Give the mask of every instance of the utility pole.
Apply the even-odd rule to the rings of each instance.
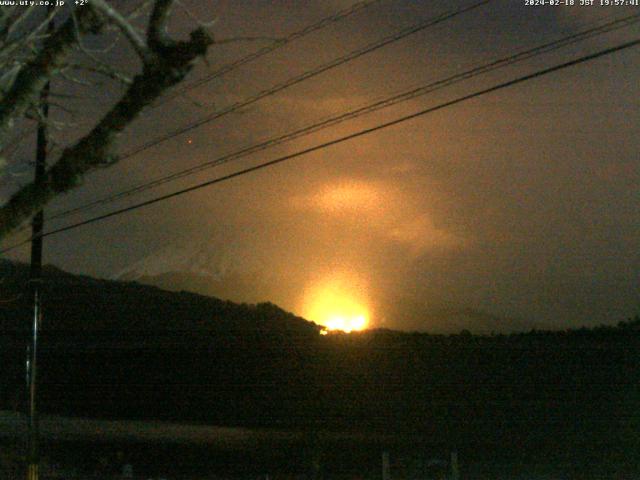
[[[31,258],[30,279],[30,285],[33,301],[33,314],[30,344],[27,350],[27,373],[29,402],[28,409],[28,461],[27,480],[38,480],[39,451],[38,446],[39,434],[36,398],[37,394],[37,361],[38,337],[42,314],[41,304],[42,268],[42,255],[43,245],[42,236],[44,220],[43,211],[41,210],[33,217],[32,226]],[[48,81],[41,93],[40,98],[43,119],[39,123],[37,131],[37,144],[35,170],[35,180],[36,184],[43,179],[46,166],[46,150],[47,146],[46,133],[46,126],[44,120],[48,115],[48,97],[49,85]]]
[[[28,408],[28,442],[27,465],[27,480],[39,480],[39,436],[37,406],[37,364],[38,338],[42,315],[41,301],[42,291],[42,261],[43,241],[42,237],[44,221],[43,211],[41,209],[34,217],[32,221],[31,261],[30,270],[30,288],[33,300],[33,314],[30,344],[27,350],[27,383],[29,403]],[[46,170],[47,140],[47,120],[49,112],[48,98],[51,84],[48,80],[40,94],[39,100],[40,116],[37,131],[35,171],[34,184],[38,185],[44,178]],[[47,29],[48,34],[52,33],[54,26],[53,17],[49,22]],[[51,14],[53,6],[47,9],[47,15]]]
[[[459,467],[458,454],[457,450],[452,450],[451,453],[451,479],[454,480],[459,480],[460,476]]]
[[[390,458],[389,451],[383,451],[382,454],[382,480],[391,480]]]

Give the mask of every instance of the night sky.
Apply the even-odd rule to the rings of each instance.
[[[640,48],[632,48],[491,94],[204,189],[45,239],[45,261],[72,272],[110,278],[142,260],[205,246],[232,269],[263,275],[271,289],[266,299],[248,287],[232,299],[250,302],[269,300],[300,315],[311,316],[313,296],[333,295],[348,308],[365,309],[369,326],[429,331],[457,331],[462,324],[478,331],[573,327],[616,323],[640,312],[640,165],[639,104]],[[602,21],[640,12],[640,7],[526,6],[524,0],[496,0],[317,76],[88,176],[80,189],[55,201],[46,213],[68,209],[302,127],[319,120],[577,32]],[[120,139],[121,153],[285,80],[425,19],[475,2],[384,0],[146,112]],[[185,187],[393,119],[493,85],[640,36],[637,24],[481,76],[215,168],[90,211],[46,224],[52,228]],[[216,20],[211,30],[217,39],[266,37],[211,46],[207,59],[183,83],[188,84],[225,64],[353,4],[353,0],[253,1],[184,1],[191,14],[176,8],[171,33],[178,36],[194,27],[191,15],[203,21]],[[77,122],[57,135],[64,141],[83,134],[119,91],[113,86],[96,89],[73,103]],[[33,145],[26,141],[0,191],[4,199],[27,178]],[[106,55],[125,70],[135,68],[129,48],[119,44]],[[56,79],[53,91],[74,93],[78,88]],[[11,258],[28,260],[28,247],[12,252]],[[54,109],[55,118],[70,121],[64,112]],[[25,236],[20,233],[4,242],[6,246]]]

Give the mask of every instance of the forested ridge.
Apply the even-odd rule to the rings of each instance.
[[[44,297],[45,317],[41,339],[40,407],[43,411],[67,415],[112,418],[156,419],[224,425],[319,430],[349,430],[420,434],[433,438],[435,443],[555,453],[572,452],[614,458],[639,447],[640,409],[639,379],[640,318],[627,319],[614,326],[478,336],[467,332],[449,335],[372,330],[359,333],[319,335],[320,327],[269,304],[242,305],[184,292],[176,293],[138,284],[108,281],[72,275],[47,267]],[[3,262],[2,302],[0,308],[2,371],[2,409],[23,407],[24,352],[29,324],[28,295],[24,293],[27,267]]]

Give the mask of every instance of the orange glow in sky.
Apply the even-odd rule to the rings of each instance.
[[[340,274],[333,274],[310,287],[305,293],[303,304],[303,316],[317,324],[324,326],[326,331],[338,331],[351,332],[365,329],[369,324],[369,311],[367,307],[366,295],[364,290],[357,280],[356,281],[348,275]]]
[[[323,210],[336,213],[347,211],[372,212],[380,209],[380,206],[384,199],[384,193],[375,185],[364,182],[348,182],[329,186],[319,193],[314,199],[317,206]]]

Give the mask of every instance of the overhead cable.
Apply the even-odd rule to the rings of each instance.
[[[640,45],[640,38],[562,63],[474,92],[390,121],[344,136],[247,168],[222,176],[136,204],[43,233],[38,237],[47,237],[94,223],[129,212],[172,198],[260,170],[315,152],[400,124],[478,97],[537,78],[603,57],[624,50]],[[1,250],[0,255],[29,242],[33,239],[29,239]]]
[[[636,23],[640,20],[640,13],[607,22],[576,33],[475,67],[449,77],[414,88],[340,114],[335,115],[299,129],[283,134],[194,166],[138,185],[73,208],[55,213],[47,217],[48,220],[59,219],[119,200],[208,169],[233,161],[298,138],[305,136],[358,117],[407,101],[472,78],[558,49]]]

